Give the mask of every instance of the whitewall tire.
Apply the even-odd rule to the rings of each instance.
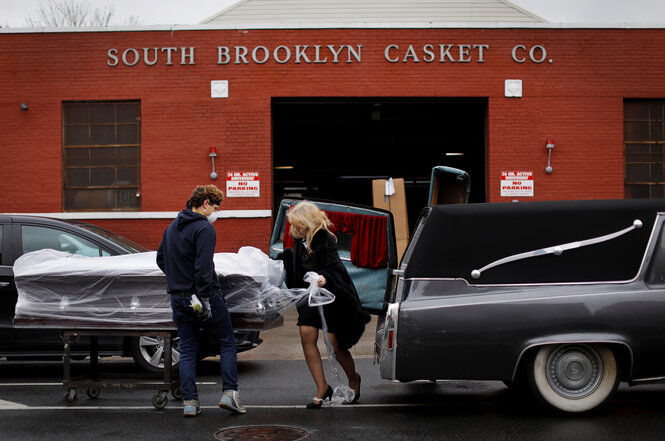
[[[537,399],[547,407],[560,411],[570,413],[578,413],[590,411],[608,402],[618,387],[620,377],[617,363],[613,352],[607,345],[599,344],[562,344],[545,346],[539,349],[530,366],[529,373],[530,386]]]

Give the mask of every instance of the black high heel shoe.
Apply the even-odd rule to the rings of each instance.
[[[307,409],[320,409],[323,403],[326,399],[331,400],[333,394],[333,390],[331,386],[330,387],[329,385],[327,390],[322,398],[315,397],[312,402],[308,403],[306,406]]]
[[[356,403],[359,399],[360,395],[361,379],[361,378],[360,374],[356,374],[358,375],[358,391],[355,395],[353,399],[350,404]]]

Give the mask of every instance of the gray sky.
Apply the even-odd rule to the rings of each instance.
[[[168,24],[196,24],[237,2],[237,0],[75,0],[76,2],[89,4],[91,10],[98,8],[102,9],[110,5],[114,6],[113,24],[126,24],[131,16],[138,17],[139,24],[147,25]],[[36,17],[36,12],[39,8],[40,3],[46,5],[48,0],[0,0],[0,25],[8,25],[12,27],[20,27],[24,26],[26,18],[31,14]]]
[[[511,0],[514,4],[526,9],[551,22],[562,23],[665,23],[665,0]],[[238,0],[75,0],[89,3],[92,10],[114,4],[114,24],[126,24],[131,16],[137,17],[140,24],[146,25],[163,24],[196,24],[229,6]],[[45,4],[47,0],[0,0],[0,25],[14,27],[22,27],[29,14],[36,15],[40,1]]]
[[[551,22],[559,23],[665,23],[665,1],[661,0],[509,0],[514,4],[535,14]]]

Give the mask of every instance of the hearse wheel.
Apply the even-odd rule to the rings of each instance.
[[[608,346],[600,344],[562,344],[545,346],[540,349],[530,365],[529,374],[529,381],[532,391],[538,400],[547,407],[559,411],[570,413],[578,413],[590,411],[608,402],[618,387],[620,377],[617,363],[613,352]]]

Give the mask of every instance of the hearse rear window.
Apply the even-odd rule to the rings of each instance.
[[[642,263],[657,214],[665,210],[665,200],[622,200],[618,201],[572,201],[453,205],[433,207],[419,239],[413,248],[405,274],[406,278],[462,278],[473,284],[499,284],[585,282],[630,280],[636,276]],[[537,251],[550,247],[606,236],[624,230],[628,230],[617,237],[594,244],[568,249],[558,255]],[[505,262],[509,257],[534,251],[541,255]],[[631,228],[638,219],[642,228]],[[473,271],[488,267],[484,270],[472,276]]]

